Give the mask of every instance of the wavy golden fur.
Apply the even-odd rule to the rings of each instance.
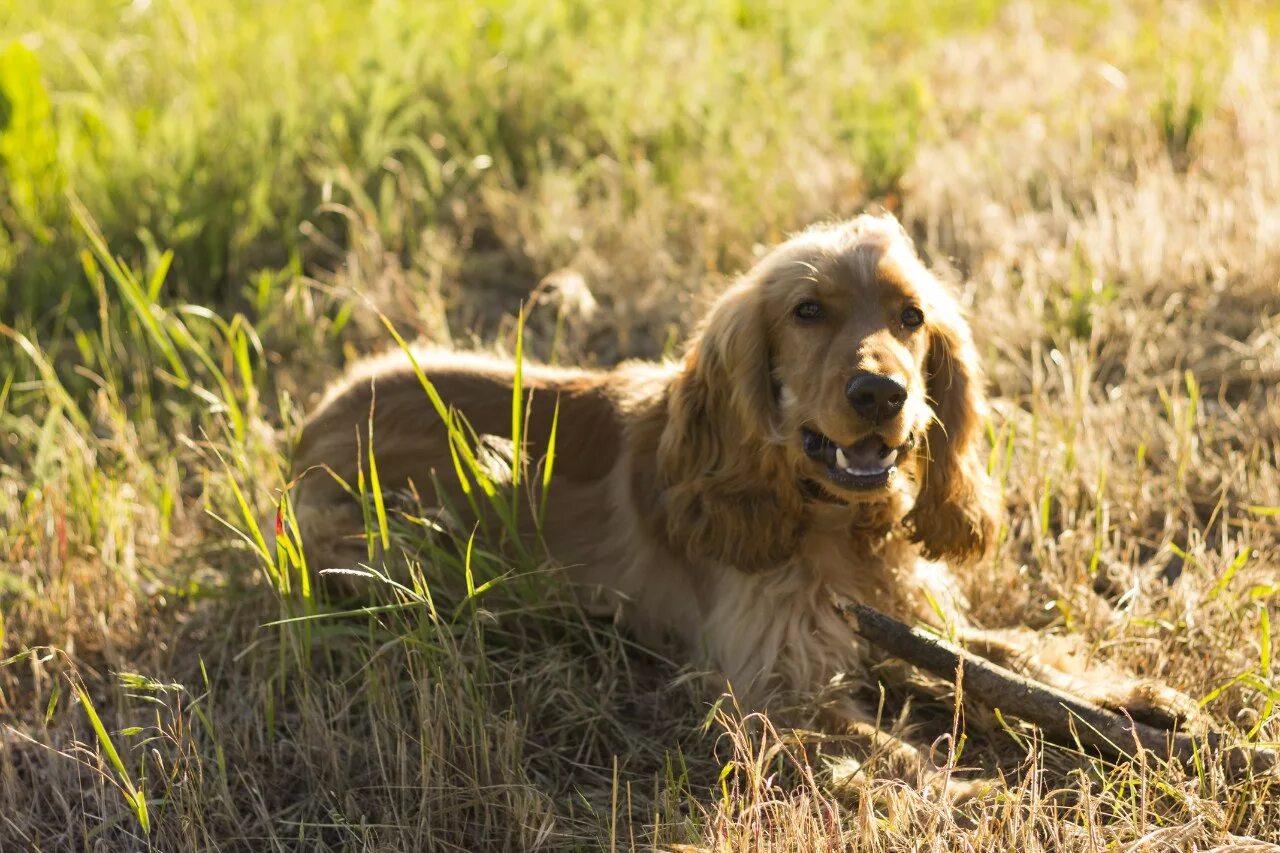
[[[648,642],[678,641],[689,660],[722,674],[748,708],[768,705],[783,695],[816,697],[840,674],[857,684],[872,655],[832,610],[830,594],[864,602],[906,621],[942,622],[993,659],[1107,705],[1171,716],[1195,713],[1191,701],[1168,688],[1095,664],[1085,680],[1078,647],[1025,630],[983,631],[971,627],[954,573],[986,553],[999,527],[999,510],[985,472],[983,375],[970,331],[953,293],[922,264],[904,230],[888,216],[861,216],[851,221],[810,228],[777,247],[733,284],[711,307],[678,363],[625,363],[605,372],[526,365],[523,376],[529,422],[524,457],[535,461],[545,454],[554,411],[559,404],[558,451],[541,537],[587,605],[618,613],[632,631]],[[385,487],[448,488],[454,476],[445,431],[403,352],[360,362],[327,393],[306,425],[295,453],[297,512],[312,565],[345,566],[366,558],[357,509],[324,467],[354,483],[372,415],[379,472]],[[481,436],[509,434],[513,368],[507,360],[421,349],[415,355],[439,393]],[[875,738],[867,711],[827,690],[822,711],[827,724]],[[916,749],[895,739],[893,748],[907,769],[924,767]]]

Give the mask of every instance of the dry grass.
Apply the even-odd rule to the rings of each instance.
[[[962,281],[996,396],[991,457],[1010,515],[999,553],[968,578],[980,619],[1083,633],[1098,653],[1203,697],[1214,716],[1260,742],[1280,740],[1280,668],[1272,649],[1280,575],[1280,22],[1267,4],[1006,5],[973,22],[951,3],[870,4],[858,15],[806,3],[700,12],[670,3],[641,16],[624,5],[514,4],[486,14],[459,4],[380,4],[376,12],[281,2],[262,12],[177,0],[121,7],[59,0],[62,13],[0,10],[38,65],[34,78],[13,44],[0,61],[0,400],[0,849],[647,849],[682,843],[710,849],[1204,849],[1280,840],[1277,781],[1184,773],[1153,760],[1112,765],[1039,743],[1027,728],[1004,729],[971,710],[960,765],[1006,772],[1010,791],[956,812],[909,786],[876,778],[874,759],[844,787],[767,722],[705,705],[676,666],[553,596],[538,561],[495,538],[469,553],[439,535],[405,587],[369,581],[380,610],[330,614],[296,557],[264,554],[252,527],[275,514],[289,436],[311,393],[356,350],[391,343],[375,309],[428,338],[513,349],[516,308],[536,289],[523,346],[539,358],[598,363],[667,352],[722,283],[785,230],[877,202],[897,210],[935,266]],[[952,732],[950,707],[916,707],[902,720],[927,738]],[[112,250],[90,247],[99,227]]]

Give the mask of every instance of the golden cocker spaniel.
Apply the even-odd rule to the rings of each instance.
[[[872,662],[872,653],[832,608],[832,594],[867,604],[902,620],[942,626],[995,661],[1104,705],[1169,718],[1195,715],[1194,702],[1167,687],[1095,664],[1084,674],[1075,645],[1020,629],[987,632],[971,627],[954,573],[985,553],[999,527],[999,512],[986,472],[984,380],[970,331],[953,294],[920,262],[905,231],[892,217],[864,215],[850,221],[810,228],[772,250],[716,300],[678,363],[623,363],[607,372],[525,365],[522,378],[528,422],[523,457],[534,462],[544,455],[558,404],[557,455],[540,537],[587,604],[617,611],[631,631],[650,642],[677,639],[689,659],[723,674],[745,707],[763,707],[782,694],[816,695],[842,672],[856,681]],[[311,565],[349,566],[365,557],[357,507],[328,470],[355,483],[371,418],[383,488],[457,484],[446,431],[403,350],[359,363],[327,393],[304,428],[295,456],[295,472],[309,472],[294,499]],[[444,402],[461,413],[479,436],[510,435],[513,364],[490,357],[420,350],[415,358]],[[823,719],[845,732],[885,741],[868,712],[851,700],[826,700]],[[906,768],[925,769],[919,751],[889,738]],[[525,500],[527,533],[535,535],[534,501]]]

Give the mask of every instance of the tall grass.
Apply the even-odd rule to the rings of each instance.
[[[368,567],[342,579],[363,597],[336,601],[302,549],[286,480],[288,445],[312,393],[355,351],[426,338],[579,364],[670,352],[711,292],[785,230],[877,202],[898,212],[943,274],[962,280],[995,394],[991,459],[1010,517],[997,557],[970,571],[968,591],[982,620],[1082,632],[1097,653],[1190,690],[1223,723],[1258,741],[1275,741],[1279,681],[1273,643],[1280,535],[1280,242],[1276,14],[1271,5],[862,3],[369,3],[58,2],[0,6],[0,590],[0,847],[51,849],[647,849],[680,843],[715,849],[1193,848],[1280,837],[1273,780],[1186,773],[1151,760],[1110,765],[1043,744],[1019,722],[971,719],[961,761],[1008,774],[1009,791],[958,815],[910,786],[877,777],[877,758],[836,768],[767,721],[707,703],[687,671],[563,598],[538,543],[515,535],[514,518],[545,507],[560,446],[543,461],[523,456],[524,394],[513,394],[511,458],[497,459],[444,400],[432,399],[448,428],[467,503],[441,515],[436,495],[381,496],[374,433],[354,493],[367,496]],[[887,693],[886,724],[950,733],[951,707],[907,708]]]
[[[822,154],[838,145],[859,152],[874,186],[890,188],[904,167],[920,123],[918,70],[905,65],[887,80],[872,68],[886,41],[931,37],[891,4],[842,11],[818,4],[617,5],[511,2],[482,7],[467,3],[253,4],[66,2],[56,10],[23,4],[0,15],[9,40],[0,59],[0,84],[5,102],[3,174],[10,189],[1,262],[9,300],[22,315],[48,320],[76,272],[71,217],[62,192],[75,187],[116,249],[141,266],[173,252],[170,293],[196,302],[240,303],[257,271],[326,262],[347,243],[351,215],[380,232],[386,249],[411,260],[422,249],[423,229],[485,227],[485,210],[466,210],[484,187],[531,187],[550,171],[589,192],[612,162],[620,172],[620,202],[630,209],[655,189],[679,197],[726,192],[739,204],[759,204],[760,196],[746,192],[761,163]],[[772,183],[762,225],[788,228],[799,181],[787,181],[794,163]],[[918,3],[944,30],[970,22],[960,3]],[[822,109],[823,135],[808,141],[768,130],[812,118]],[[93,310],[89,292],[71,295],[68,311]],[[836,96],[812,104],[802,94],[816,85]],[[974,9],[979,23],[993,11],[985,4]]]

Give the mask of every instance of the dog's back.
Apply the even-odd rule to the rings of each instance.
[[[426,350],[396,351],[356,363],[325,395],[305,425],[294,452],[293,473],[296,483],[292,494],[312,566],[347,566],[368,552],[359,537],[362,516],[351,492],[359,481],[370,482],[372,455],[383,492],[408,489],[429,503],[441,497],[455,505],[463,500],[445,421],[419,377],[420,370],[446,409],[462,416],[455,422],[468,439],[481,438],[477,450],[487,475],[500,482],[510,480],[511,444],[514,367],[511,361],[480,355]],[[556,479],[588,481],[604,477],[617,453],[621,433],[609,399],[601,390],[604,373],[553,368],[529,363],[521,370],[524,467],[539,465],[546,455],[558,405],[575,432],[590,432],[590,452],[563,453],[555,461]],[[561,436],[571,442],[579,435]]]

